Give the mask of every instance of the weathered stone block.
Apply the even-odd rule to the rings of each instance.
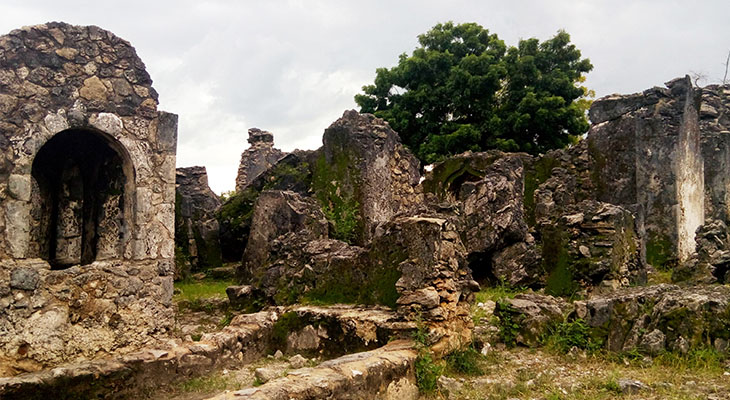
[[[30,177],[25,175],[21,175],[11,174],[8,179],[8,191],[13,198],[24,201],[29,201],[31,196],[31,182]]]
[[[27,268],[21,267],[13,270],[11,274],[10,281],[10,287],[15,289],[28,290],[34,290],[38,287],[40,280],[39,274],[37,270],[33,268]]]

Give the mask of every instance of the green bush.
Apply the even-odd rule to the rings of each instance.
[[[480,365],[480,361],[484,358],[481,353],[471,346],[464,349],[456,350],[446,356],[446,362],[448,370],[453,373],[476,376],[483,375],[484,371]]]
[[[503,343],[511,347],[516,344],[516,339],[520,330],[520,322],[514,309],[509,303],[502,301],[496,301],[495,316],[499,318],[498,326],[499,330],[498,334]]]
[[[576,320],[562,322],[552,327],[547,335],[542,341],[547,347],[554,349],[562,353],[566,353],[574,347],[588,351],[592,353],[598,351],[602,346],[602,341],[598,339],[594,339],[591,334],[591,328],[581,319],[574,319]]]
[[[444,370],[443,363],[436,362],[428,344],[428,332],[420,317],[416,317],[417,330],[413,333],[413,339],[415,343],[418,354],[414,365],[417,385],[421,393],[426,394],[430,394],[435,392],[437,388],[438,378],[443,374]]]

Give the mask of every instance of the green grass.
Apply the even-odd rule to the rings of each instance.
[[[592,337],[591,332],[591,328],[581,319],[577,319],[572,321],[566,321],[553,326],[545,337],[541,339],[542,344],[548,348],[563,353],[567,353],[574,347],[581,349],[586,350],[590,353],[596,353],[602,348],[603,342]]]
[[[203,280],[201,281],[191,281],[175,282],[174,287],[179,293],[174,296],[174,301],[184,301],[195,302],[203,299],[216,298],[226,298],[226,287],[237,284],[231,280],[220,281],[212,280]]]
[[[512,288],[504,284],[499,284],[493,287],[483,287],[480,291],[475,294],[476,299],[476,303],[483,303],[489,300],[497,302],[498,301],[507,298],[514,298],[518,294],[526,292],[528,290],[525,288]]]
[[[414,366],[417,386],[421,394],[430,395],[434,394],[438,388],[438,380],[445,370],[444,362],[436,360],[428,344],[428,330],[419,315],[416,319],[417,328],[413,335],[413,339],[415,343],[418,354]]]
[[[485,358],[482,354],[473,347],[471,346],[466,348],[453,351],[445,357],[446,363],[446,371],[452,374],[463,375],[479,376],[484,374],[484,370],[480,364]]]
[[[221,391],[232,388],[233,383],[231,379],[225,376],[217,375],[207,376],[192,378],[179,384],[178,391],[185,393],[205,393]]]

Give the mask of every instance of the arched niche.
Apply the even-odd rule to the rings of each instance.
[[[60,132],[47,141],[38,151],[33,159],[32,170],[30,241],[29,251],[31,256],[46,259],[55,270],[77,265],[84,265],[98,260],[121,259],[126,245],[132,236],[134,204],[134,170],[128,152],[118,141],[103,132],[97,130],[73,128]]]

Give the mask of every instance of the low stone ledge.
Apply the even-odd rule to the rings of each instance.
[[[393,339],[407,339],[416,328],[415,322],[405,320],[393,310],[385,307],[362,306],[338,304],[331,306],[320,306],[298,305],[276,308],[280,316],[279,329],[275,329],[273,345],[279,350],[289,354],[300,353],[314,355],[323,355],[327,357],[337,357],[343,354],[375,349],[386,344]],[[286,337],[277,337],[277,332],[286,332]]]
[[[417,356],[411,341],[394,341],[383,347],[371,351],[347,355],[325,362],[314,368],[303,368],[290,372],[287,376],[270,381],[262,386],[221,394],[208,400],[231,400],[236,399],[265,400],[349,399],[370,399],[393,398],[397,390],[399,400],[415,400],[418,394],[415,384],[414,364]],[[404,378],[408,380],[405,384],[411,386],[411,390],[403,390]]]
[[[24,400],[56,398],[59,393],[73,394],[77,398],[101,398],[120,399],[133,398],[136,393],[220,368],[236,363],[249,362],[263,356],[268,349],[273,327],[278,317],[277,312],[261,312],[236,316],[228,327],[219,332],[203,335],[200,342],[186,342],[172,341],[160,348],[143,350],[112,359],[96,360],[70,364],[43,371],[23,374],[14,377],[0,378],[0,397],[4,400]]]

